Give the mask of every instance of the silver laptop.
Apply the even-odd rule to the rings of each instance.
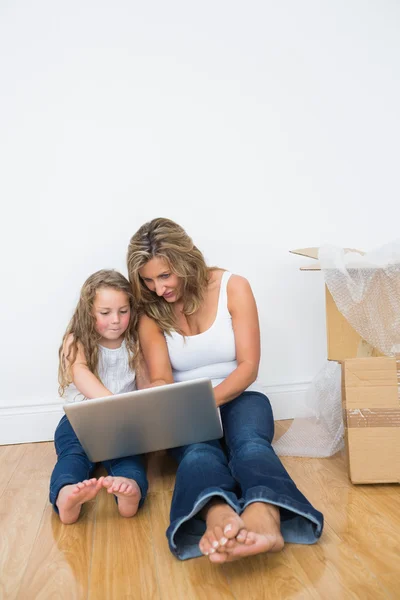
[[[198,379],[190,381],[172,384],[64,405],[64,410],[81,444],[90,460],[94,462],[138,454],[221,438],[223,433],[219,411],[216,404],[210,379]]]

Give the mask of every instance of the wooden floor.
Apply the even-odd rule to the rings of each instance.
[[[134,519],[119,518],[114,500],[102,490],[96,499],[86,505],[77,524],[66,526],[61,524],[48,502],[48,485],[55,458],[52,442],[0,447],[0,599],[42,600],[55,599],[123,600],[127,599],[204,600],[320,599],[336,600],[354,598],[377,600],[383,598],[400,599],[400,491],[398,485],[353,486],[349,483],[342,454],[329,459],[284,458],[283,462],[300,489],[325,516],[325,529],[320,542],[314,546],[286,545],[284,551],[275,555],[264,555],[221,566],[212,565],[206,557],[180,562],[170,554],[165,535],[174,480],[174,466],[163,453],[151,455],[149,462],[150,493],[144,507]]]

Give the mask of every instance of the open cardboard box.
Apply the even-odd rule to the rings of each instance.
[[[384,356],[375,348],[374,348],[357,333],[338,309],[334,300],[327,287],[325,285],[326,307],[327,351],[329,360],[342,361],[349,358],[373,356]],[[322,270],[318,261],[318,248],[306,248],[290,251],[291,253],[314,259],[314,262],[308,265],[300,267],[300,270],[307,271],[317,271]],[[345,249],[345,252],[357,252],[360,254],[365,254],[361,250]]]
[[[376,349],[369,345],[351,326],[338,309],[326,285],[326,318],[328,359],[342,363],[342,403],[344,419],[348,469],[350,479],[354,484],[373,483],[400,483],[400,356],[396,358],[385,357]],[[318,248],[306,248],[290,252],[313,259],[313,262],[300,270],[313,271],[321,269],[318,260]],[[358,250],[344,249],[347,251],[364,253]]]

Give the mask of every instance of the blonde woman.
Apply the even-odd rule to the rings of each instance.
[[[91,399],[135,390],[135,369],[138,355],[137,318],[130,284],[122,274],[113,270],[101,270],[90,276],[81,289],[79,301],[64,336],[60,349],[59,375],[60,395],[70,402],[87,401]],[[63,416],[55,432],[55,446],[57,454],[57,462],[51,477],[50,490],[50,500],[63,523],[70,524],[77,521],[83,504],[94,498],[102,488],[115,496],[120,514],[125,517],[133,517],[144,501],[148,486],[143,462],[140,456],[125,457],[103,462],[109,476],[97,479],[91,477],[95,466],[86,455],[67,418]]]
[[[181,560],[205,554],[213,562],[218,563],[264,552],[276,552],[282,549],[285,541],[311,544],[321,536],[324,518],[299,491],[271,447],[274,430],[274,423],[270,403],[256,383],[260,357],[260,337],[256,304],[249,284],[246,279],[218,268],[207,267],[202,254],[182,228],[169,219],[158,218],[142,226],[131,238],[127,257],[129,276],[135,298],[144,314],[139,322],[139,338],[152,385],[209,377],[212,381],[224,428],[224,447],[217,441],[191,445],[170,450],[178,463],[175,489],[171,508],[171,521],[167,534],[171,551]]]

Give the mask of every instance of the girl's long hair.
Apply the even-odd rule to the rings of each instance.
[[[96,320],[92,310],[97,291],[102,288],[111,288],[125,293],[128,297],[130,308],[130,320],[124,336],[129,355],[129,364],[132,370],[136,368],[139,355],[139,348],[137,330],[138,314],[131,287],[128,280],[120,273],[114,270],[100,270],[90,276],[82,286],[78,303],[64,335],[59,351],[59,368],[58,373],[59,393],[62,397],[67,386],[72,383],[72,367],[76,359],[78,350],[78,342],[82,346],[89,370],[98,377],[98,364],[99,354],[98,347],[101,336],[96,332],[95,325]]]
[[[202,254],[182,227],[173,221],[165,218],[156,218],[142,226],[132,237],[128,248],[127,261],[129,277],[135,299],[143,312],[156,321],[161,330],[167,333],[175,330],[181,333],[176,323],[173,306],[149,290],[140,277],[139,270],[150,260],[156,256],[166,260],[172,272],[180,278],[182,287],[183,311],[184,315],[191,315],[198,310],[202,302],[209,280],[211,268],[207,267]]]

